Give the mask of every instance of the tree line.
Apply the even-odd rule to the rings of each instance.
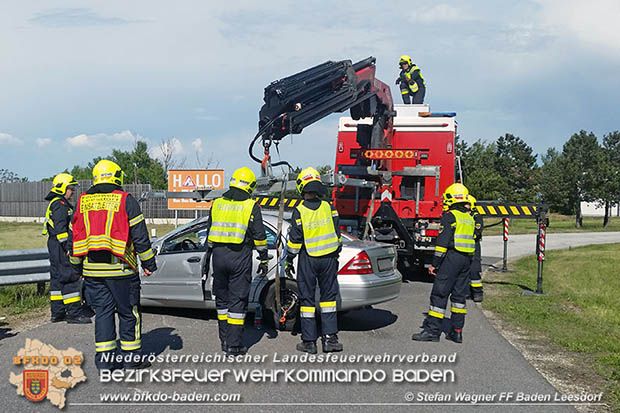
[[[620,131],[609,132],[600,141],[594,133],[582,130],[570,137],[564,144],[561,151],[550,147],[544,154],[538,155],[519,137],[508,133],[491,142],[479,140],[470,145],[457,137],[456,147],[464,173],[464,182],[472,193],[480,200],[500,200],[508,202],[526,202],[547,204],[552,212],[576,216],[576,226],[580,228],[582,221],[581,202],[595,202],[605,209],[603,226],[608,224],[612,206],[620,201]],[[136,141],[132,151],[115,150],[104,158],[116,162],[125,173],[125,183],[150,183],[154,189],[167,189],[167,170],[178,166],[182,167],[182,162],[173,158],[170,141],[161,141],[160,150],[163,155],[163,161],[149,155],[148,144],[143,141]],[[103,157],[96,157],[85,166],[76,165],[64,171],[72,174],[77,180],[91,180],[93,166]],[[0,169],[0,182],[22,182],[28,179],[5,169]],[[327,165],[317,167],[321,173],[327,172],[332,166]],[[53,176],[43,180],[53,180]]]
[[[472,194],[481,200],[501,200],[509,202],[530,202],[547,204],[552,212],[576,216],[576,226],[580,228],[582,221],[581,201],[595,202],[605,209],[603,225],[607,227],[612,206],[620,201],[620,131],[614,131],[604,135],[601,144],[594,133],[582,130],[570,137],[564,144],[561,151],[551,147],[539,157],[521,138],[510,134],[505,134],[493,142],[479,140],[470,145],[460,139],[457,140],[457,152],[461,158],[465,174],[464,182]]]
[[[124,184],[133,184],[150,183],[153,189],[167,189],[167,172],[163,164],[160,160],[154,158],[149,154],[147,142],[142,141],[136,141],[133,150],[129,151],[123,151],[119,149],[114,149],[110,155],[105,157],[96,157],[85,166],[76,165],[69,170],[64,171],[71,174],[76,180],[91,180],[93,167],[102,159],[107,159],[116,163],[120,166],[125,175]],[[47,179],[53,179],[53,176]]]

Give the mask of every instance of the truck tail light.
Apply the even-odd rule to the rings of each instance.
[[[434,229],[426,229],[425,231],[425,235],[427,236],[431,236],[435,237],[439,235],[439,231]]]
[[[373,273],[370,259],[368,255],[364,250],[350,260],[338,273],[339,275],[364,274],[369,274]]]

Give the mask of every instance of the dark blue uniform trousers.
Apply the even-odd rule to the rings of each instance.
[[[323,257],[310,257],[304,249],[299,253],[297,273],[297,282],[301,297],[301,307],[315,307],[317,281],[319,286],[320,296],[319,308],[321,319],[321,332],[323,336],[338,333],[337,318],[337,308],[335,303],[339,298],[339,287],[337,279],[338,263],[337,257],[330,255]],[[318,337],[317,324],[314,311],[300,311],[302,341],[316,341]]]
[[[221,244],[213,247],[212,259],[213,267],[213,287],[216,298],[216,307],[218,315],[218,326],[220,341],[230,347],[239,347],[243,345],[243,327],[248,304],[248,298],[252,277],[252,247],[245,245],[240,246]]]
[[[73,274],[73,270],[67,255],[55,236],[50,236],[47,243],[50,265],[50,288],[51,316],[54,318],[64,318],[64,316],[71,318],[79,317],[81,314],[81,282],[78,276]]]
[[[136,274],[128,277],[85,277],[85,288],[87,297],[96,314],[95,323],[95,334],[96,354],[95,363],[98,369],[108,369],[113,367],[113,363],[103,360],[103,354],[114,355],[117,347],[116,343],[115,312],[118,313],[121,351],[124,355],[135,355],[140,353],[141,347],[141,332],[140,285],[140,277]],[[124,364],[128,366],[139,364],[133,361]]]
[[[464,325],[466,310],[465,304],[467,294],[469,290],[469,276],[472,257],[466,254],[460,253],[454,250],[448,250],[448,251],[436,274],[430,298],[430,307],[429,314],[426,318],[423,325],[424,329],[430,333],[437,336],[441,333],[442,322],[445,314],[448,300],[449,297],[451,302],[451,316],[452,328],[456,330],[462,329]]]

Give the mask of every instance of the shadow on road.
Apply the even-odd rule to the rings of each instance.
[[[11,337],[15,336],[17,333],[11,332],[12,329],[9,327],[4,327],[9,325],[8,324],[4,322],[0,322],[0,340]]]
[[[413,282],[417,282],[432,283],[434,279],[428,274],[428,270],[426,268],[416,267],[407,267],[399,263],[398,269],[402,275],[402,279],[404,283]]]
[[[368,307],[362,309],[354,310],[341,315],[339,315],[338,325],[341,331],[367,331],[379,329],[395,323],[398,318],[398,316],[389,311]]]
[[[265,337],[269,340],[277,338],[279,334],[278,330],[275,329],[269,326],[263,326],[260,330],[255,327],[252,320],[248,320],[252,322],[251,323],[246,320],[243,336],[243,344],[249,349],[260,341]]]
[[[498,280],[496,281],[490,281],[485,279],[484,282],[486,284],[508,285],[513,286],[520,287],[518,288],[529,291],[534,291],[533,289],[529,287],[522,284],[515,283],[511,282]]]
[[[217,320],[217,314],[215,310],[197,309],[180,308],[158,307],[142,307],[143,314],[144,313],[162,315],[167,315],[180,317],[193,319],[210,320]]]
[[[143,334],[142,338],[144,354],[151,354],[160,355],[165,349],[176,350],[181,350],[183,347],[183,341],[181,337],[175,333],[173,333],[175,329],[170,327],[160,327]]]

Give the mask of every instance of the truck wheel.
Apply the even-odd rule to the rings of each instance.
[[[299,320],[300,294],[296,282],[292,280],[287,279],[285,283],[285,287],[282,293],[282,308],[287,308],[286,319],[284,323],[280,324],[280,315],[274,311],[276,305],[275,298],[275,283],[271,283],[271,284],[261,303],[264,309],[263,316],[264,321],[271,324],[276,328],[286,331],[292,331]]]

